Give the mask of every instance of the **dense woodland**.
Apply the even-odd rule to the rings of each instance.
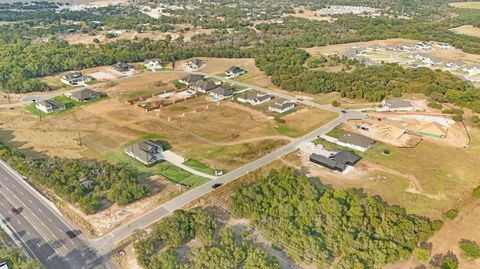
[[[20,173],[39,186],[44,186],[51,190],[57,195],[71,202],[78,204],[83,211],[88,214],[94,213],[100,209],[104,197],[110,201],[115,202],[121,205],[126,204],[141,198],[147,195],[147,189],[139,183],[137,177],[133,172],[126,168],[114,166],[108,163],[70,159],[52,158],[32,159],[0,142],[0,158],[4,160]]]
[[[441,221],[432,221],[423,217],[407,214],[403,208],[389,205],[378,197],[368,197],[359,190],[335,190],[323,185],[319,182],[296,174],[292,169],[285,169],[278,171],[272,171],[267,177],[259,179],[252,184],[239,187],[232,199],[233,203],[231,208],[235,214],[249,219],[288,253],[297,260],[317,264],[319,268],[325,268],[333,263],[335,268],[378,268],[385,264],[408,258],[419,243],[428,239],[441,225]]]
[[[253,246],[249,240],[241,235],[237,234],[231,229],[220,225],[211,214],[199,209],[188,211],[176,210],[172,216],[155,224],[150,235],[143,232],[137,232],[137,241],[134,245],[139,263],[146,268],[151,269],[163,268],[176,269],[202,269],[206,268],[219,269],[234,269],[238,268],[251,269],[280,269],[279,264],[275,258],[271,257],[263,250]],[[193,239],[198,240],[201,246],[181,251],[180,248]]]

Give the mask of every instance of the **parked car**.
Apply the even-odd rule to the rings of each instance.
[[[20,210],[16,208],[11,208],[11,211],[13,215],[18,215],[20,212]]]
[[[216,183],[212,185],[212,188],[216,189],[217,188],[223,185],[221,184],[223,183]]]

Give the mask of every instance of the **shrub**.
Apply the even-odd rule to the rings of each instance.
[[[442,109],[443,107],[442,105],[436,102],[429,102],[427,105],[432,108],[437,109]]]
[[[450,219],[452,219],[452,220],[456,218],[457,217],[459,212],[458,209],[451,209],[447,211],[447,213],[446,211],[444,215]]]
[[[414,254],[417,260],[421,262],[427,262],[429,260],[430,256],[430,251],[427,249],[421,248],[417,248],[414,250]]]
[[[462,121],[463,119],[463,115],[461,114],[454,114],[456,115],[452,116],[452,119],[455,121]]]
[[[477,198],[480,198],[480,185],[476,187],[473,191],[473,196]]]
[[[446,109],[442,110],[442,113],[447,114],[464,114],[464,111],[461,109],[456,108],[452,108],[450,109]]]
[[[341,103],[335,100],[332,102],[332,106],[337,107],[338,107],[342,104]]]
[[[467,240],[463,239],[459,244],[460,248],[465,255],[471,258],[476,259],[480,258],[480,248],[476,242],[475,241]]]
[[[445,216],[449,218],[450,219],[454,219],[458,216],[459,212],[459,210],[455,208],[451,209],[449,209],[449,210],[445,212]]]

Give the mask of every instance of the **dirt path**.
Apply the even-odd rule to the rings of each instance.
[[[410,187],[405,191],[416,194],[420,194],[432,199],[439,200],[446,199],[446,196],[443,194],[438,194],[434,195],[426,193],[421,186],[416,177],[410,174],[406,174],[398,171],[378,164],[368,161],[364,160],[363,163],[371,168],[391,174],[406,179],[410,185]]]

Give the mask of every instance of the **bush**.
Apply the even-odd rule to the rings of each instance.
[[[414,250],[414,254],[417,260],[421,262],[427,262],[430,258],[430,251],[427,249],[421,248],[417,248]]]
[[[443,107],[442,105],[436,102],[429,102],[427,105],[432,108],[437,109],[442,109]]]
[[[463,115],[461,114],[454,114],[456,115],[452,116],[452,119],[455,121],[462,121],[463,119]]]
[[[476,242],[475,241],[467,240],[463,239],[459,244],[460,248],[465,255],[471,258],[476,259],[480,258],[480,248]]]
[[[473,191],[473,196],[477,198],[480,198],[480,185],[476,187]]]
[[[332,106],[336,107],[340,107],[341,105],[341,103],[335,100],[332,102]]]
[[[454,219],[458,216],[459,212],[458,209],[451,209],[447,211],[447,213],[446,211],[444,215],[448,218],[453,220]]]
[[[446,109],[442,110],[442,113],[447,114],[464,114],[464,111],[461,109],[456,108],[452,108],[450,109]]]

